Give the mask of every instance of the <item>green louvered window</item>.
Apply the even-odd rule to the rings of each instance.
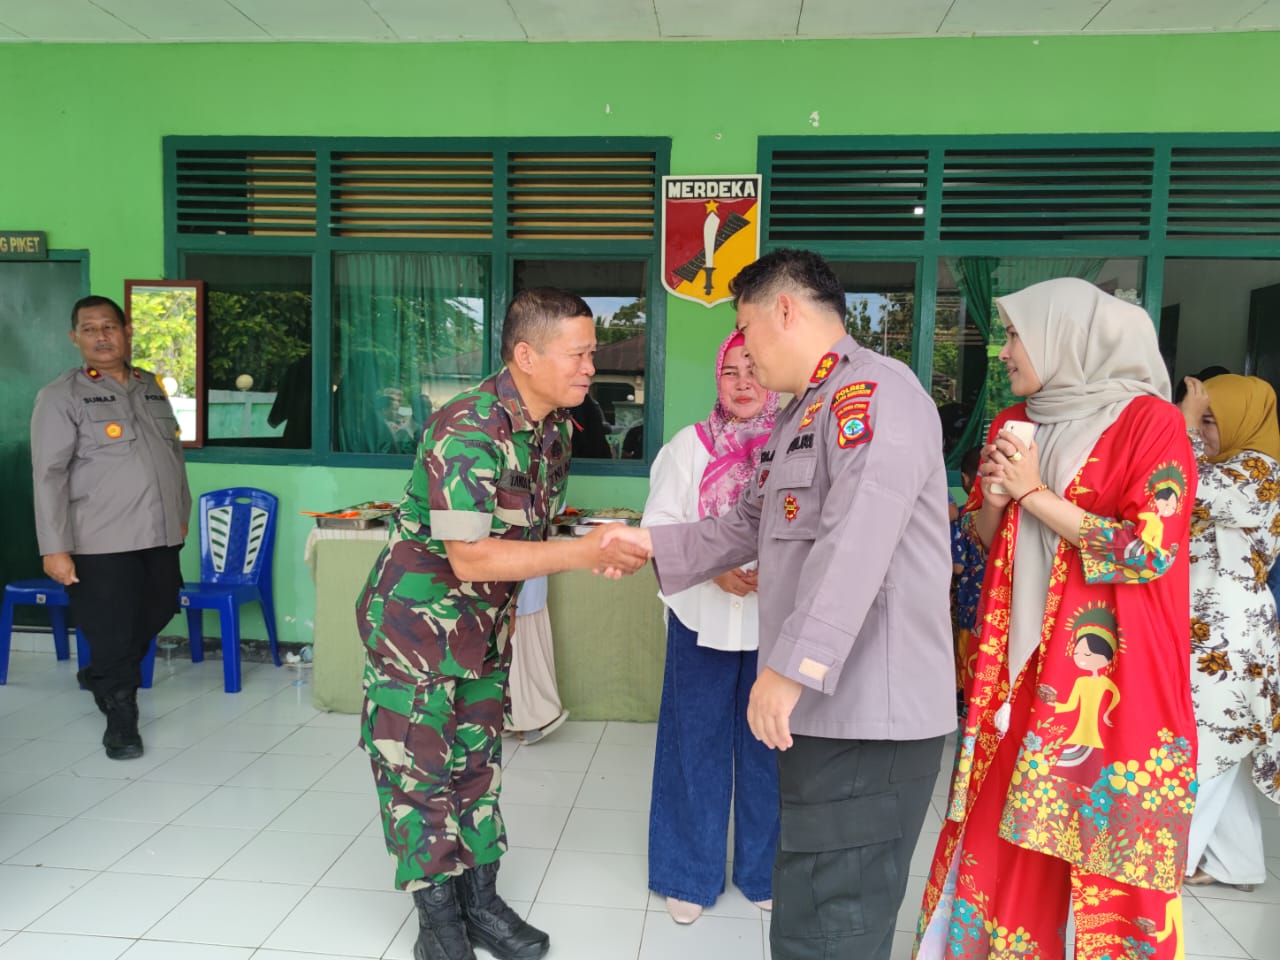
[[[923,240],[922,210],[925,199],[928,169],[928,152],[923,150],[866,149],[862,150],[779,150],[772,155],[769,171],[769,240],[780,244],[809,245],[848,240],[885,241]]]
[[[1280,133],[1175,134],[1132,135],[761,137],[757,162],[764,175],[762,248],[806,247],[824,254],[844,277],[858,277],[847,323],[866,345],[886,353],[902,329],[911,329],[911,366],[939,404],[947,427],[962,410],[959,445],[981,435],[975,411],[1006,401],[996,361],[1000,332],[989,311],[990,297],[1051,276],[1079,276],[1147,307],[1161,330],[1161,348],[1170,367],[1193,373],[1200,352],[1204,363],[1236,362],[1241,373],[1268,369],[1271,326],[1271,304],[1280,294]],[[1192,355],[1178,356],[1177,323],[1214,331],[1192,336]]]
[[[312,152],[190,150],[179,152],[174,160],[175,200],[173,205],[174,227],[181,234],[308,237],[316,235],[316,155]]]
[[[385,153],[334,153],[331,164],[331,209],[330,226],[334,236],[353,237],[473,238],[488,239],[493,235],[493,156],[489,153]]]
[[[1089,149],[944,149],[940,193],[939,237],[943,240],[1013,240],[1146,239],[1149,235],[1154,156],[1151,147],[1117,148],[1098,147]]]
[[[1067,245],[1133,243],[1154,245],[1180,240],[1272,241],[1280,237],[1280,134],[1118,136],[829,138],[761,138],[760,165],[765,174],[765,235],[768,245],[807,244],[820,247],[859,242],[930,245],[973,242],[1034,243],[1053,254]]]
[[[419,428],[426,411],[448,398],[447,367],[458,366],[457,390],[498,366],[501,317],[524,264],[565,264],[564,275],[599,275],[603,264],[624,264],[641,279],[642,288],[624,285],[634,303],[611,304],[631,318],[634,363],[599,376],[601,391],[624,383],[643,411],[644,452],[629,463],[602,459],[574,466],[583,472],[643,476],[661,443],[665,304],[659,280],[659,183],[669,169],[670,141],[662,138],[462,138],[448,139],[168,137],[164,142],[167,276],[178,278],[196,270],[210,275],[207,343],[218,356],[203,360],[223,373],[218,394],[199,401],[217,407],[223,430],[196,458],[379,465],[403,464],[405,454],[368,439],[380,437],[382,421]],[[310,312],[310,333],[296,329],[300,303]],[[282,264],[304,264],[304,277],[279,275]]]
[[[1171,150],[1168,198],[1167,231],[1170,238],[1206,238],[1248,240],[1280,239],[1280,141],[1271,145],[1239,148],[1208,146],[1175,147]]]
[[[657,233],[657,210],[654,203],[655,157],[650,153],[631,154],[518,152],[509,155],[507,173],[507,209],[508,235],[511,239],[612,240],[652,241]]]

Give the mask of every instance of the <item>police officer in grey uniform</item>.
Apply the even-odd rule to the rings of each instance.
[[[807,251],[779,250],[743,269],[731,285],[746,346],[760,384],[796,398],[778,416],[751,485],[731,512],[695,523],[607,533],[652,548],[662,591],[677,592],[759,555],[760,670],[748,703],[748,721],[757,739],[778,750],[781,826],[774,868],[770,941],[773,960],[825,960],[836,957],[888,960],[912,855],[938,773],[944,735],[955,729],[954,672],[949,608],[950,542],[946,477],[937,409],[908,366],[859,346],[844,330],[845,300],[839,281],[823,259]]]
[[[91,663],[77,674],[108,720],[103,742],[108,758],[127,759],[142,756],[137,701],[141,664],[152,638],[177,613],[182,583],[178,555],[186,534],[191,505],[176,417],[157,375],[129,365],[132,329],[119,305],[106,297],[90,296],[74,304],[70,339],[80,350],[84,364],[64,373],[38,393],[31,424],[36,530],[46,574],[68,588],[72,613],[88,640]]]

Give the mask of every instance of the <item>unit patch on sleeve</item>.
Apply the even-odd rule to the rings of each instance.
[[[836,391],[832,398],[831,405],[837,432],[837,443],[840,448],[848,448],[864,444],[872,439],[873,431],[869,423],[869,412],[872,398],[877,386],[874,382],[860,381],[845,385]]]
[[[817,412],[821,409],[824,403],[824,398],[820,396],[806,407],[804,415],[798,425],[798,429],[803,429],[811,425]]]

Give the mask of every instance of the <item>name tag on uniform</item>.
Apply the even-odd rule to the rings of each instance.
[[[505,469],[499,477],[496,487],[501,490],[527,493],[532,491],[532,480],[528,474]]]

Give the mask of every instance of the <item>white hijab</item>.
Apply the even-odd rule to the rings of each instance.
[[[1151,319],[1143,308],[1112,297],[1085,279],[1062,278],[1039,283],[995,300],[1003,323],[1014,326],[1041,381],[1041,388],[1026,399],[1028,418],[1036,424],[1035,438],[1043,481],[1058,495],[1063,495],[1104,431],[1117,420],[1130,401],[1139,396],[1170,397],[1170,384]],[[1011,686],[1041,640],[1050,573],[1059,537],[1024,509],[1020,517],[1014,559],[1009,648],[1009,675]]]

